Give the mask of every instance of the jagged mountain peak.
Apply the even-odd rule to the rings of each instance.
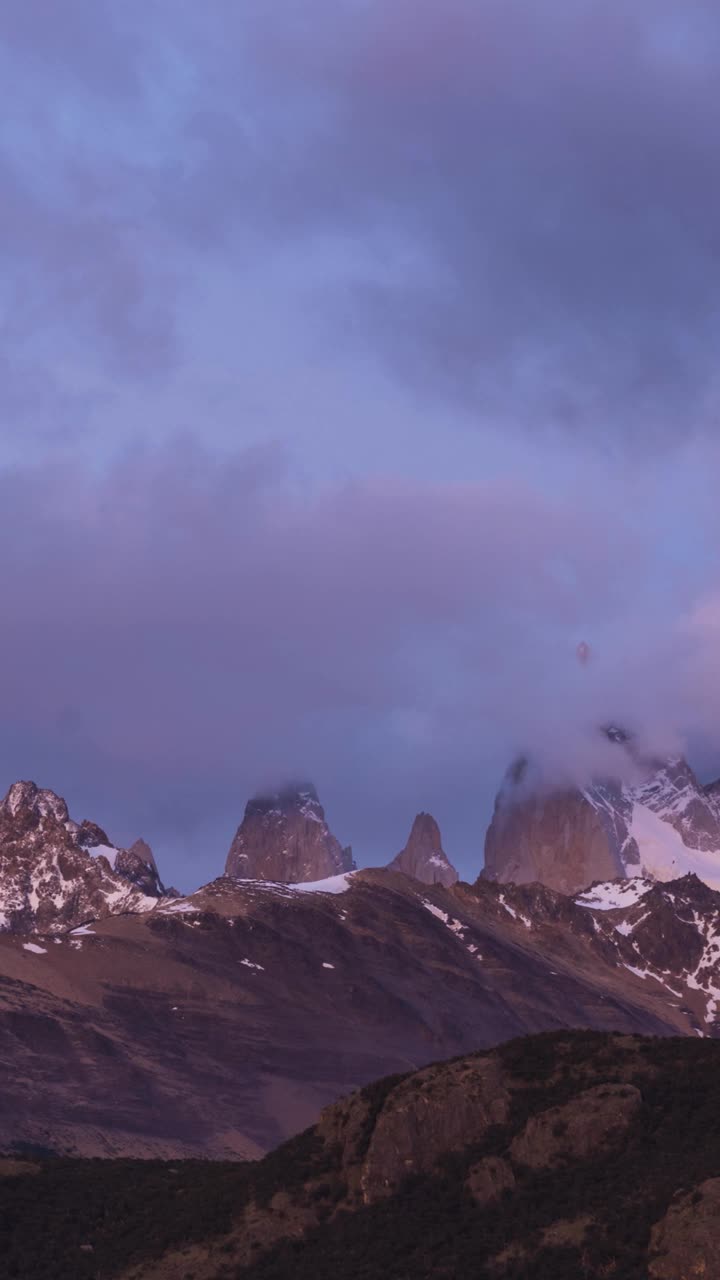
[[[393,860],[389,865],[390,869],[399,871],[426,884],[440,884],[447,887],[456,883],[459,877],[457,872],[444,851],[439,826],[432,815],[422,811],[415,817],[406,846]]]
[[[316,789],[312,783],[287,784],[275,791],[258,793],[247,802],[243,819],[233,840],[226,862],[226,874],[231,877],[291,883],[319,881],[354,869],[351,847],[343,848],[329,829]]]
[[[597,776],[585,786],[568,785],[552,787],[538,778],[527,758],[520,758],[509,768],[497,797],[493,818],[486,836],[484,875],[505,882],[539,880],[565,893],[574,894],[596,881],[608,881],[620,876],[646,875],[661,880],[676,879],[692,871],[708,884],[720,886],[720,788],[717,784],[701,785],[687,760],[677,753],[663,760],[641,754],[633,736],[623,729],[605,726],[601,731],[610,744],[623,749],[616,768],[605,758],[605,776]]]
[[[103,829],[87,819],[80,823],[71,820],[65,800],[52,791],[28,780],[13,783],[0,804],[0,930],[19,932],[59,932],[89,920],[120,912],[150,909],[164,892],[150,848],[127,850],[114,846]]]
[[[66,801],[47,788],[40,788],[34,781],[20,780],[11,785],[0,805],[0,813],[13,819],[28,817],[36,819],[51,818],[60,823],[68,821],[69,817]]]

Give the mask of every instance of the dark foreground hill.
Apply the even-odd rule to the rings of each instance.
[[[423,1280],[427,1276],[458,1280],[571,1280],[614,1276],[618,1280],[673,1280],[720,1275],[720,1046],[714,1041],[584,1032],[556,1032],[516,1040],[501,1047],[378,1082],[325,1109],[319,1124],[256,1163],[42,1160],[6,1163],[0,1181],[0,1253],[3,1276],[29,1280],[231,1280]]]

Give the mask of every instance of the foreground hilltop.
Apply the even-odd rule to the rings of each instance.
[[[557,1031],[381,1080],[327,1108],[316,1125],[256,1164],[61,1162],[6,1162],[0,1178],[0,1248],[8,1274],[34,1280],[49,1276],[129,1280],[338,1280],[492,1277],[496,1280],[679,1280],[720,1275],[720,1161],[720,1046],[714,1042]]]

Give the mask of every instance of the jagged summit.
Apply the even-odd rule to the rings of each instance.
[[[243,820],[233,840],[226,862],[226,875],[236,878],[293,883],[318,881],[352,870],[354,866],[351,847],[343,848],[329,829],[316,789],[311,783],[284,785],[277,792],[257,794],[248,801]]]
[[[522,758],[510,767],[497,797],[493,818],[486,836],[484,877],[506,882],[524,883],[537,880],[565,893],[574,894],[596,881],[639,875],[666,881],[693,872],[711,887],[720,887],[720,786],[715,782],[704,787],[682,755],[660,760],[641,756],[631,733],[607,725],[601,729],[607,743],[621,751],[615,776],[598,777],[585,787],[552,788],[534,782],[529,762]]]
[[[0,803],[0,930],[19,932],[52,932],[71,928],[88,920],[125,912],[151,909],[164,892],[151,851],[142,841],[129,850],[113,846],[103,829],[87,819],[79,824],[70,818],[66,802],[57,794],[30,781],[14,782]]]
[[[420,812],[415,819],[406,846],[389,864],[389,868],[403,873],[426,884],[440,884],[448,888],[457,882],[460,877],[443,850],[441,834],[437,823],[430,813]]]
[[[13,782],[0,805],[0,813],[11,818],[40,823],[44,819],[49,817],[58,822],[69,822],[68,808],[64,800],[49,789],[40,788],[31,780]]]

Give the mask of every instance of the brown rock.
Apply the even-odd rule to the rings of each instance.
[[[720,1178],[706,1180],[695,1191],[680,1198],[670,1207],[666,1215],[652,1230],[649,1254],[649,1280],[696,1280],[699,1276],[707,1280],[713,1280],[720,1275]]]
[[[510,1164],[505,1160],[499,1157],[487,1157],[473,1166],[469,1170],[465,1185],[477,1204],[482,1206],[499,1199],[506,1190],[512,1190],[515,1185],[515,1178]]]
[[[458,874],[443,850],[441,836],[437,822],[430,814],[422,812],[415,819],[406,846],[393,860],[389,865],[389,869],[401,872],[426,884],[439,884],[449,888],[459,880]]]
[[[632,1085],[610,1083],[596,1086],[581,1093],[564,1105],[552,1108],[530,1119],[523,1130],[511,1143],[510,1154],[515,1163],[532,1168],[548,1168],[613,1150],[623,1143],[630,1127],[642,1104],[641,1092]]]
[[[460,1061],[440,1069],[431,1067],[402,1082],[390,1093],[375,1123],[364,1164],[362,1183],[365,1203],[371,1203],[394,1193],[408,1175],[429,1172],[435,1168],[443,1155],[479,1141],[491,1127],[506,1122],[509,1109],[509,1094],[500,1064],[496,1059],[489,1057],[475,1061]]]
[[[329,829],[315,789],[310,783],[299,786],[291,786],[273,794],[256,796],[248,802],[243,820],[232,843],[226,862],[226,875],[238,878],[290,883],[319,881],[353,869],[352,850],[341,846]]]
[[[484,877],[504,882],[520,884],[538,881],[562,893],[572,894],[580,891],[595,881],[611,880],[625,873],[614,838],[599,813],[582,792],[570,790],[537,792],[530,795],[506,789],[500,793],[486,837]]]

